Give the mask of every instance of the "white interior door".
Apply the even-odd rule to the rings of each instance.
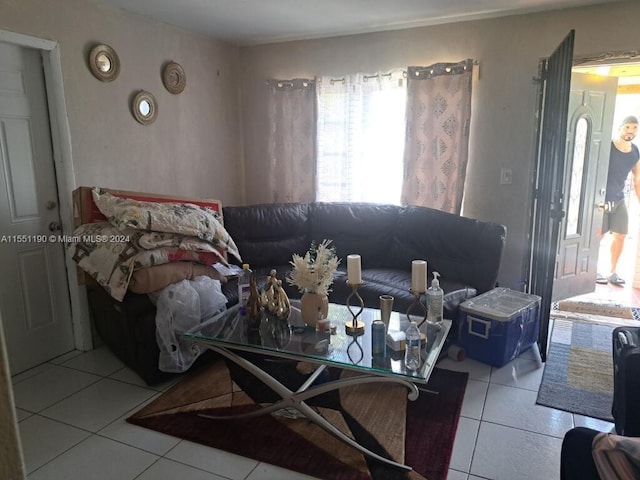
[[[2,270],[0,277],[0,306],[6,338],[11,373],[16,374],[73,349],[74,345],[63,246],[58,239],[60,220],[46,96],[40,51],[0,42],[0,186],[0,263]]]

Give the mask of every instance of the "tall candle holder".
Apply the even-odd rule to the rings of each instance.
[[[348,280],[347,283],[351,286],[352,290],[351,294],[346,298],[346,305],[352,316],[352,320],[345,323],[345,331],[347,335],[354,336],[359,336],[364,334],[365,328],[365,323],[357,319],[364,309],[364,302],[358,292],[358,288],[363,283],[350,283]],[[351,299],[355,296],[358,301],[359,310],[356,313],[352,310]]]
[[[411,312],[415,306],[420,306],[424,312],[423,320],[417,325],[419,329],[427,320],[428,310],[426,306],[420,300],[421,296],[427,292],[425,291],[414,291],[411,287],[409,290],[414,297],[414,299],[407,309],[406,314],[408,320],[411,321],[410,316]]]

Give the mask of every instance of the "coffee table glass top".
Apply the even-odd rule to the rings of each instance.
[[[415,371],[406,369],[404,361],[404,351],[395,351],[386,346],[386,356],[371,356],[371,323],[380,316],[379,310],[365,308],[359,316],[359,320],[365,323],[365,333],[356,337],[345,334],[345,322],[352,321],[352,316],[346,305],[330,304],[328,316],[331,326],[335,328],[335,334],[317,332],[315,327],[305,326],[292,300],[292,311],[288,320],[280,320],[264,315],[257,328],[249,328],[248,317],[239,314],[239,309],[237,305],[219,314],[212,319],[203,323],[198,331],[182,334],[198,343],[207,346],[259,353],[300,361],[306,361],[379,375],[403,376],[415,383],[427,383],[451,326],[451,320],[445,320],[436,324],[426,324],[426,343],[421,350],[421,366]],[[408,320],[405,314],[392,312],[388,331],[407,329]]]

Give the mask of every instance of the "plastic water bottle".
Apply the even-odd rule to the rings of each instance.
[[[238,276],[238,301],[241,315],[247,312],[246,311],[251,291],[250,286],[251,272],[249,264],[245,263],[242,266],[242,270]]]
[[[411,321],[411,322],[405,333],[405,365],[408,370],[417,370],[420,366],[421,362],[420,351],[420,334],[417,325],[415,321]]]

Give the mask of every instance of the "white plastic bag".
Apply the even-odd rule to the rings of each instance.
[[[219,281],[206,276],[199,276],[190,281],[191,285],[199,294],[200,302],[200,319],[203,321],[212,317],[226,307],[227,300],[222,291],[221,285]]]
[[[188,369],[204,350],[187,339],[182,337],[183,332],[196,331],[201,326],[201,321],[224,309],[226,305],[226,298],[222,293],[219,281],[205,277],[198,277],[193,280],[183,280],[165,287],[159,294],[157,298],[156,327],[156,336],[160,351],[159,360],[159,370],[167,372],[183,372]]]

